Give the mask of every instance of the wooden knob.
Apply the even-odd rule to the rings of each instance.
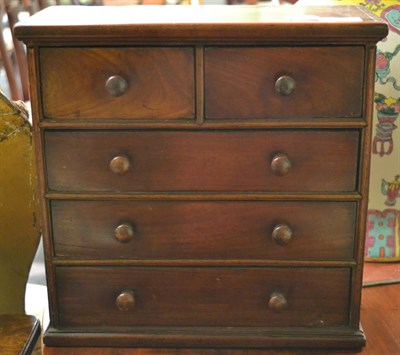
[[[288,225],[284,224],[279,224],[274,227],[272,234],[273,239],[277,244],[284,245],[288,244],[291,240],[292,238],[292,234],[293,234],[291,229]]]
[[[271,168],[275,176],[283,176],[287,174],[291,168],[291,162],[287,155],[282,153],[281,153],[274,155],[271,162]]]
[[[115,174],[119,175],[123,175],[129,171],[131,166],[130,161],[128,157],[124,155],[119,155],[121,156],[117,156],[112,159],[109,165],[111,171]]]
[[[109,94],[116,97],[122,95],[126,92],[128,88],[128,84],[126,80],[121,76],[117,75],[113,75],[107,79],[105,86]]]
[[[134,234],[134,229],[132,225],[128,223],[124,223],[115,228],[114,235],[117,240],[123,243],[125,243],[129,241],[133,238]]]
[[[277,92],[281,95],[286,96],[291,95],[294,91],[296,87],[296,84],[293,78],[285,75],[278,78],[275,83],[275,88]]]
[[[124,290],[117,296],[116,301],[116,305],[119,310],[125,312],[133,310],[135,306],[135,295],[133,291],[129,290]]]
[[[287,301],[284,295],[280,293],[276,292],[275,292],[271,294],[268,304],[269,309],[279,313],[280,312],[287,308]]]

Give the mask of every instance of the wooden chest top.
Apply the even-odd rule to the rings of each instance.
[[[331,42],[337,40],[341,42],[368,41],[375,42],[387,35],[387,28],[384,22],[361,8],[347,6],[325,7],[275,7],[259,5],[261,6],[204,6],[156,7],[152,6],[134,7],[69,7],[59,6],[47,8],[25,24],[20,24],[16,29],[16,36],[27,42],[88,42],[86,41],[121,43],[125,42],[146,43],[228,43],[237,44],[290,42],[302,40],[309,42]]]

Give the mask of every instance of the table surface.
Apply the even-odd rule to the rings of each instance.
[[[40,336],[41,329],[40,324],[37,318],[29,315],[0,315],[0,354],[21,354],[30,353],[27,349],[33,350]]]

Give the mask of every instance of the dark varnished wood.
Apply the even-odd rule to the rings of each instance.
[[[132,168],[130,160],[126,155],[118,155],[114,157],[113,157],[110,162],[109,167],[112,172],[117,175],[123,175],[129,172]]]
[[[1,341],[0,350],[1,354],[11,354],[30,355],[36,347],[41,335],[41,329],[39,320],[36,317],[27,315],[0,315],[0,337]]]
[[[126,243],[130,241],[134,236],[135,232],[134,233],[135,226],[131,223],[122,223],[116,227],[114,231],[114,235],[115,239],[122,243]]]
[[[270,297],[268,301],[268,305],[269,309],[277,313],[280,313],[287,309],[288,305],[287,300],[284,294],[280,292],[273,292],[270,296]]]
[[[353,259],[354,227],[356,216],[356,203],[296,202],[233,202],[143,201],[134,202],[52,201],[51,206],[55,255],[59,258],[106,259],[114,258],[148,260],[178,259],[187,260],[193,259],[254,260],[272,259],[277,260],[336,260],[349,261]],[[121,243],[114,239],[114,229],[122,223],[135,225],[135,236],[127,243]],[[292,241],[283,246],[275,242],[273,235],[274,228],[283,223],[290,224],[292,232]]]
[[[280,77],[275,81],[275,88],[276,92],[280,94],[280,95],[287,96],[291,95],[295,90],[296,88],[296,82],[291,76],[287,75],[284,75]]]
[[[125,94],[128,88],[128,84],[127,80],[123,77],[119,75],[111,75],[107,80],[105,84],[105,87],[109,94],[116,97]]]
[[[39,190],[42,195],[47,191],[47,177],[45,171],[45,165],[43,157],[44,146],[43,131],[37,126],[42,112],[41,107],[41,98],[40,91],[37,85],[32,85],[32,83],[38,83],[40,80],[40,70],[38,56],[38,52],[36,48],[28,48],[27,51],[29,67],[31,98],[32,119],[33,123],[33,146],[35,150],[37,168],[38,174]],[[45,199],[41,197],[41,214],[43,238],[43,242],[45,257],[46,284],[47,284],[49,290],[54,290],[48,292],[49,312],[50,319],[54,319],[57,312],[57,307],[55,293],[55,286],[54,268],[52,264],[52,260],[48,256],[52,254],[52,244],[50,228],[49,202]]]
[[[40,63],[42,75],[42,90],[44,114],[46,118],[63,119],[108,119],[112,118],[129,119],[151,119],[155,120],[170,119],[194,119],[194,49],[189,47],[175,48],[141,48],[108,48],[41,48],[40,53]],[[115,88],[107,87],[111,76],[119,76],[126,84],[126,88],[116,95]]]
[[[107,6],[92,9],[84,8],[74,9],[59,6],[47,9],[35,17],[26,24],[22,23],[15,30],[17,36],[28,43],[55,43],[59,45],[61,41],[65,43],[111,43],[117,44],[130,43],[152,44],[167,43],[209,43],[226,44],[295,43],[299,41],[315,43],[332,43],[336,42],[347,43],[375,42],[385,37],[388,31],[385,23],[363,9],[349,6],[321,7],[310,7],[302,8],[296,7],[240,6],[215,6],[168,8],[125,8],[121,10]],[[310,31],[310,23],[316,30]],[[319,17],[321,21],[315,21],[315,16]],[[339,21],[331,21],[336,17]]]
[[[229,119],[249,119],[282,118],[303,119],[307,117],[322,118],[328,119],[332,117],[360,117],[362,113],[362,99],[364,55],[364,47],[336,47],[305,47],[241,48],[234,47],[228,48],[205,48],[205,117],[210,120]],[[276,81],[282,76],[290,76],[295,82],[296,89],[289,95],[283,95],[276,91]]]
[[[400,349],[399,328],[398,317],[397,312],[399,308],[399,300],[398,295],[400,291],[400,284],[380,287],[372,287],[363,290],[361,313],[361,318],[368,341],[365,347],[360,351],[340,349],[302,349],[296,348],[291,350],[287,349],[276,350],[266,349],[237,350],[229,349],[206,349],[200,350],[186,349],[138,348],[134,349],[122,348],[118,348],[118,353],[122,355],[319,355],[323,354],[327,355],[358,354],[366,355],[383,354],[394,354]],[[44,347],[44,355],[79,355],[83,353],[89,355],[108,355],[115,354],[116,348],[74,348]]]
[[[51,263],[56,267],[61,266],[129,266],[182,267],[219,267],[223,266],[230,267],[237,266],[252,267],[288,267],[292,268],[303,267],[307,267],[311,268],[318,267],[354,267],[358,264],[354,261],[327,261],[293,260],[247,259],[226,260],[200,259],[145,259],[147,260],[140,259],[138,260],[132,259],[78,259],[54,258]]]
[[[125,290],[124,290],[116,297],[115,304],[119,311],[124,312],[129,312],[134,310],[136,301],[135,298],[135,294],[132,290],[128,289],[127,289]]]
[[[280,245],[285,245],[291,242],[292,241],[293,233],[292,228],[287,224],[283,223],[279,223],[274,226],[273,230],[271,235],[274,242]]]
[[[196,122],[198,126],[202,125],[204,122],[204,63],[204,50],[203,46],[196,46],[195,51],[195,71],[196,93]]]
[[[58,282],[58,294],[60,327],[83,327],[95,329],[117,326],[190,326],[269,327],[273,323],[275,327],[302,326],[315,327],[346,326],[348,322],[348,292],[350,269],[334,269],[226,268],[141,268],[58,267],[56,271]],[[120,312],[115,305],[115,298],[126,288],[135,292],[135,307],[129,312]],[[275,292],[286,294],[287,308],[278,313],[268,307],[271,295]]]
[[[287,174],[290,170],[292,166],[290,159],[287,154],[279,152],[279,153],[274,154],[271,159],[271,169],[274,175],[279,176],[283,176]]]
[[[359,8],[346,7],[322,8],[217,7],[135,8],[70,8],[50,9],[16,28],[16,32],[28,45],[34,125],[44,210],[44,227],[51,324],[44,339],[47,345],[223,347],[360,347],[366,341],[358,323],[367,194],[375,42],[387,34],[386,24]],[[274,315],[263,320],[260,303],[251,305],[251,297],[275,282],[289,282],[293,288],[266,291],[261,305]],[[151,303],[163,311],[148,317],[151,312],[140,310],[141,295],[129,281],[139,281]],[[271,165],[275,154],[286,154],[291,164],[286,174],[274,174]],[[293,233],[288,244],[279,246],[272,238],[274,228],[286,224]],[[117,175],[109,169],[113,157],[128,156],[129,170]],[[119,296],[135,306],[122,317],[107,313],[109,303],[118,313],[117,300]],[[133,88],[136,64],[154,63],[140,82],[143,90]],[[280,294],[287,302],[287,308],[275,313],[267,307],[273,294]],[[268,251],[261,246],[263,223],[269,224]],[[265,109],[263,79],[268,81],[269,110]],[[207,57],[211,52],[229,54],[212,62]],[[296,222],[273,220],[275,212]],[[299,296],[293,315],[291,290]],[[184,59],[171,62],[171,53],[177,51]],[[332,217],[324,208],[317,212],[315,206],[332,206]],[[292,78],[293,89],[287,80],[280,86],[279,77]],[[308,227],[300,235],[296,220]],[[124,228],[121,235],[117,227],[131,225],[133,234]],[[318,322],[327,315],[329,327]],[[216,277],[223,277],[225,287],[220,287]],[[128,317],[139,309],[140,319]],[[139,212],[139,218],[130,219],[132,211]],[[229,321],[232,327],[215,326]],[[145,106],[147,97],[155,106]],[[314,59],[312,52],[327,60]],[[71,212],[76,208],[82,219]],[[140,57],[147,52],[149,61]],[[250,235],[258,239],[254,246]],[[322,62],[330,62],[328,70]],[[55,85],[59,77],[66,79]],[[82,66],[73,65],[82,59]]]
[[[364,153],[360,157],[359,179],[360,183],[360,190],[362,198],[360,201],[360,211],[359,222],[357,227],[356,235],[359,241],[356,245],[356,259],[359,263],[359,267],[355,269],[352,285],[353,289],[351,294],[353,306],[350,319],[353,326],[357,326],[360,318],[360,314],[363,262],[366,233],[369,188],[369,176],[371,160],[371,139],[373,126],[372,121],[374,106],[373,100],[374,96],[375,64],[374,59],[376,56],[376,47],[370,44],[367,48],[367,61],[368,65],[365,74],[365,80],[367,84],[367,89],[364,96],[366,118],[369,124],[362,132],[361,141]]]
[[[222,349],[227,348],[226,344],[235,349],[248,348],[250,354],[253,349],[280,348],[293,348],[297,349],[318,347],[317,353],[320,354],[327,349],[337,348],[340,342],[340,349],[353,348],[360,349],[365,343],[365,337],[363,331],[339,327],[326,328],[325,330],[318,328],[314,337],[310,327],[296,328],[224,327],[156,327],[152,328],[140,327],[134,327],[125,333],[123,327],[121,331],[112,335],[90,331],[85,332],[69,330],[68,332],[62,333],[53,328],[48,329],[47,333],[46,344],[50,346],[61,343],[65,346],[74,347],[78,345],[91,347],[99,341],[106,347],[112,347],[116,339],[121,347],[128,347],[132,349],[153,347],[152,351],[156,353],[159,348],[154,349],[155,344],[164,343],[164,347],[173,347],[175,352],[178,347],[174,344],[179,344],[179,349],[193,347],[196,343],[196,349],[191,349],[192,354],[200,352],[202,348]],[[180,334],[185,333],[183,338]],[[113,351],[117,350],[114,346]]]
[[[210,192],[199,194],[195,192],[187,193],[188,192],[144,193],[87,193],[77,192],[69,193],[49,192],[45,194],[45,198],[51,200],[95,200],[99,201],[110,200],[133,200],[168,201],[172,200],[201,201],[246,201],[250,200],[259,201],[332,201],[340,202],[347,201],[359,201],[362,197],[358,192],[346,193],[287,193],[283,194],[278,192],[274,193],[262,193],[258,192],[252,193],[222,193]]]
[[[49,189],[57,191],[107,191],[111,192],[138,191],[271,191],[288,192],[293,191],[320,192],[325,191],[348,192],[357,190],[356,178],[359,137],[358,131],[289,131],[183,132],[126,131],[70,132],[46,132],[46,158]],[[109,162],[115,155],[125,154],[131,161],[134,169],[121,176],[110,173]],[[271,161],[277,152],[283,152],[289,157],[292,167],[286,175],[277,177],[271,168]]]
[[[366,123],[363,119],[357,118],[352,119],[346,118],[333,118],[329,121],[312,119],[314,120],[305,119],[300,121],[291,119],[283,120],[270,119],[260,120],[262,119],[225,120],[207,121],[203,122],[203,117],[201,114],[196,122],[192,122],[172,120],[159,121],[143,120],[128,121],[119,119],[105,120],[44,120],[38,123],[38,127],[45,129],[82,129],[91,130],[96,129],[117,130],[122,128],[129,129],[149,129],[153,128],[162,129],[177,129],[200,130],[208,129],[213,130],[240,129],[252,129],[297,128],[322,128],[333,129],[338,128],[347,129],[362,128],[366,127]],[[203,109],[199,102],[197,112]]]

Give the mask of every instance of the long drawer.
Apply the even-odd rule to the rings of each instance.
[[[51,201],[52,223],[55,256],[59,258],[87,259],[191,260],[318,260],[353,260],[356,208],[356,203],[302,202],[240,202],[216,201],[210,202],[164,201]]]
[[[205,50],[205,117],[210,120],[233,119],[312,119],[353,118],[362,116],[362,109],[364,61],[364,47],[331,46],[327,47],[258,47],[250,48],[210,47]]]
[[[85,327],[93,328],[139,326],[261,326],[269,327],[280,326],[339,326],[348,324],[350,270],[345,268],[332,269],[317,268],[313,269],[265,268],[187,268],[103,267],[57,267],[56,271],[59,326],[64,327]]]
[[[52,48],[40,48],[41,86],[43,100],[43,113],[46,119],[150,119],[154,120],[175,119],[193,119],[194,113],[194,50],[190,47],[123,47],[88,47]]]
[[[359,149],[359,134],[358,130],[328,131],[279,131],[60,131],[46,131],[45,136],[45,150],[49,189],[54,191],[77,192],[81,191],[94,192],[192,191],[267,192],[342,192],[355,191],[357,187],[357,164]]]

